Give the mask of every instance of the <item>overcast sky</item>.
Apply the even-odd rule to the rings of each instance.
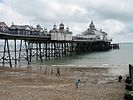
[[[48,28],[48,30],[52,28],[52,27],[55,22],[58,26],[62,21],[65,25],[65,27],[69,26],[69,27],[74,34],[78,34],[84,31],[88,28],[89,25],[91,20],[93,20],[97,29],[101,29],[106,32],[107,32],[109,36],[113,39],[113,42],[133,42],[133,8],[132,3],[133,5],[133,0],[0,0],[0,21],[4,21],[5,22],[10,26],[13,21],[15,25],[16,24],[20,24],[22,25],[27,24],[35,26],[37,24],[39,24],[43,26]]]

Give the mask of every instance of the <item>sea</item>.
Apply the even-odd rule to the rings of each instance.
[[[45,64],[43,65],[47,64],[49,65],[53,64],[60,65],[58,64],[73,65],[109,65],[107,64],[112,65],[125,65],[125,66],[129,64],[133,64],[133,44],[131,43],[121,43],[120,45],[120,49],[115,49],[115,50],[113,49],[109,51],[92,52],[88,53],[73,55],[74,56],[65,57],[59,60],[55,59],[48,61],[44,61],[43,63],[37,62],[34,63],[41,64]]]
[[[50,65],[48,66],[55,65],[57,66],[62,65],[71,66],[88,67],[102,67],[102,68],[104,67],[112,69],[114,69],[114,73],[116,74],[125,75],[129,73],[128,68],[129,64],[133,64],[133,43],[120,43],[120,49],[115,49],[115,50],[113,49],[108,51],[92,52],[85,53],[81,54],[77,54],[72,56],[64,57],[61,59],[53,59],[46,61],[42,61],[44,62],[37,61],[35,60],[31,62],[31,66],[41,66]],[[21,66],[27,66],[27,63],[25,62],[21,64],[23,65]]]
[[[66,65],[71,66],[71,65],[73,66],[74,65],[82,67],[102,67],[102,68],[104,67],[109,68],[113,70],[112,72],[115,74],[120,75],[128,75],[129,73],[129,69],[128,71],[129,67],[128,68],[129,64],[133,64],[133,43],[120,43],[120,49],[115,49],[114,51],[114,49],[107,51],[93,52],[81,54],[74,55],[69,57],[65,57],[60,60],[55,59],[48,61],[41,62],[37,61],[34,61],[33,65],[37,64],[38,65]]]

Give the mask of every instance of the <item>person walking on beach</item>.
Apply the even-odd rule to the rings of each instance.
[[[78,88],[80,83],[80,79],[78,79],[77,81],[76,79],[75,86],[77,90]]]
[[[121,82],[122,78],[121,74],[118,78],[118,82],[122,83]]]
[[[60,68],[58,66],[56,76],[60,76]]]

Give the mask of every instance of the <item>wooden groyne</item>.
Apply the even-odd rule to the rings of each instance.
[[[133,65],[129,64],[129,74],[126,79],[125,82],[125,90],[124,99],[127,100],[133,100]]]

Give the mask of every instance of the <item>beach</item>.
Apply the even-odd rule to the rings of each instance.
[[[118,83],[118,77],[119,76],[110,74],[108,68],[97,68],[69,67],[70,68],[64,67],[66,68],[59,67],[58,68],[60,68],[60,76],[56,75],[57,74],[57,67],[49,68],[47,67],[37,67],[33,69],[31,68],[33,67],[19,68],[6,68],[0,67],[0,100],[125,100],[123,99],[124,93],[124,80],[120,83]],[[78,88],[79,89],[75,88],[75,81],[80,78],[80,83]]]

